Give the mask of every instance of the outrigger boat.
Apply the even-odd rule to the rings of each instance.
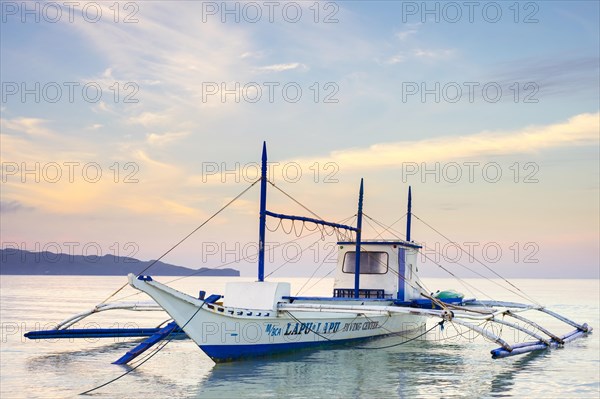
[[[409,187],[406,232],[406,239],[370,240],[362,238],[363,204],[363,180],[359,190],[356,226],[330,222],[320,218],[279,214],[267,209],[267,172],[267,151],[263,144],[260,182],[258,277],[256,282],[231,282],[226,285],[224,292],[207,296],[202,290],[199,297],[193,297],[156,281],[149,275],[128,275],[128,281],[131,286],[149,295],[156,303],[127,305],[130,310],[163,310],[174,320],[165,326],[134,331],[76,331],[66,328],[95,311],[85,312],[64,321],[57,330],[30,332],[28,338],[91,336],[151,336],[114,363],[127,363],[161,340],[184,334],[191,338],[215,363],[262,356],[268,356],[300,349],[344,345],[351,347],[370,339],[389,336],[420,337],[429,331],[426,326],[428,320],[433,319],[439,324],[450,323],[471,330],[501,346],[491,351],[492,358],[501,358],[559,346],[590,333],[593,329],[586,324],[579,324],[537,304],[465,299],[462,295],[450,293],[429,294],[419,279],[417,267],[417,255],[422,247],[411,239],[411,192]],[[267,218],[310,224],[347,233],[340,236],[348,238],[337,242],[338,257],[332,297],[291,296],[290,283],[265,281],[265,246]],[[525,312],[541,312],[576,328],[565,335],[555,334],[526,316]],[[531,339],[525,342],[510,343],[494,330],[482,327],[482,323],[493,324],[520,332]],[[112,305],[105,304],[94,311],[109,310]]]

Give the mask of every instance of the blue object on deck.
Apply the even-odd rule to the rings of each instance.
[[[178,325],[173,321],[158,331],[146,340],[142,342],[113,363],[114,364],[125,364],[134,359],[156,344],[158,342],[170,335],[178,329],[180,330]]]
[[[136,277],[138,278],[136,279],[143,281],[153,281],[152,277],[149,275],[140,275]]]
[[[441,309],[441,307],[429,299],[413,299],[409,301],[402,301],[398,300],[394,301],[394,304],[400,306],[417,308],[428,309]],[[440,302],[450,304],[457,304],[457,305],[462,303],[462,298],[437,298]]]
[[[204,301],[209,304],[215,303],[224,296],[216,294],[215,294],[212,294]]]

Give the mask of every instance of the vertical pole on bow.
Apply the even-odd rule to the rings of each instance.
[[[410,242],[411,240],[411,222],[412,210],[411,212],[412,205],[412,201],[411,188],[409,185],[408,196],[408,202],[407,215],[406,236],[406,241]]]
[[[355,279],[354,294],[354,298],[359,298],[360,272],[361,245],[362,214],[363,204],[363,180],[361,177],[361,182],[359,192],[358,208],[357,219],[356,244],[355,255]]]
[[[266,206],[267,184],[267,155],[266,142],[263,142],[260,189],[260,208],[259,231],[259,242],[258,265],[258,281],[260,282],[264,281],[264,260],[265,238],[266,216]]]

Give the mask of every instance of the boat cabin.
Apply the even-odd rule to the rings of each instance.
[[[418,251],[421,247],[411,242],[396,240],[363,240],[361,244],[360,259],[360,281],[359,298],[390,299],[402,301],[408,301],[419,298],[420,294],[417,288],[417,259]],[[338,257],[333,296],[340,298],[354,298],[356,249],[356,242],[338,242]]]

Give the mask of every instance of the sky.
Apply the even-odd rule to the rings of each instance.
[[[1,149],[1,247],[89,256],[110,254],[156,259],[255,181],[262,143],[267,142],[270,166],[269,211],[311,216],[277,189],[281,189],[325,220],[355,223],[359,179],[365,180],[365,222],[363,238],[404,238],[407,188],[412,185],[414,218],[411,238],[425,246],[420,272],[427,276],[447,276],[438,264],[464,278],[490,274],[478,261],[507,277],[599,278],[600,11],[598,1],[534,1],[460,2],[364,1],[217,2],[161,1],[2,2],[0,11]],[[216,267],[230,262],[246,276],[255,275],[259,191],[256,185],[162,260],[191,268]],[[336,235],[309,231],[315,226],[268,221],[266,273],[275,277],[325,275],[335,267]]]

